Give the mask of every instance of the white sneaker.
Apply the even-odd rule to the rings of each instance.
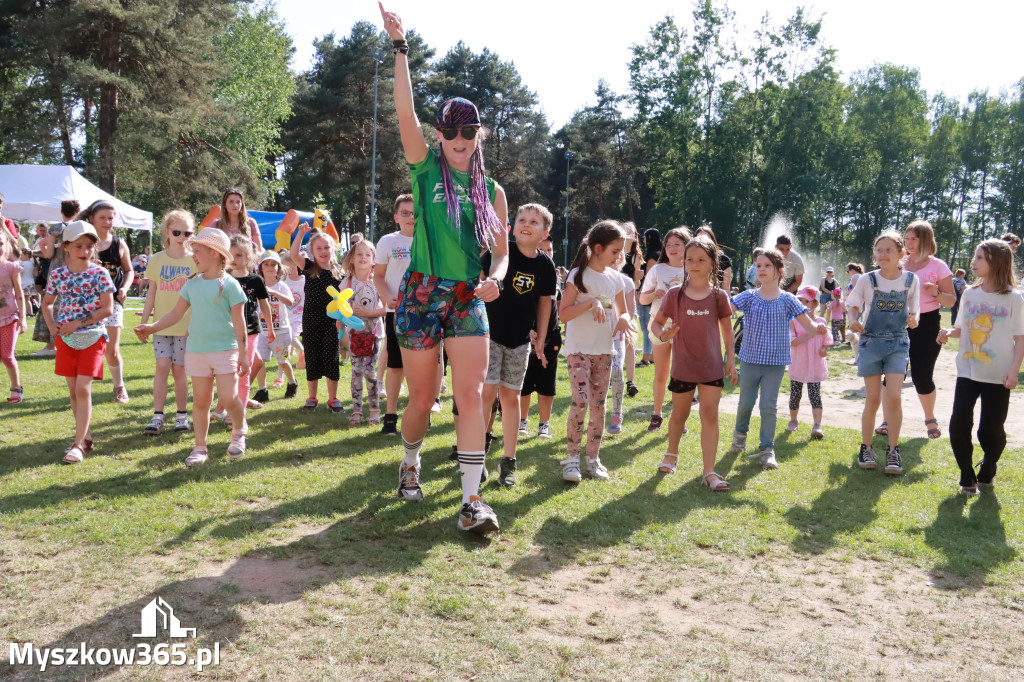
[[[591,458],[587,457],[586,471],[587,475],[592,478],[603,481],[609,480],[609,475],[605,466],[601,463],[599,458]]]
[[[189,431],[191,427],[188,416],[183,414],[176,414],[174,430],[176,432],[184,432]]]
[[[582,479],[579,463],[580,463],[580,458],[578,455],[574,456],[570,455],[565,460],[561,461],[563,468],[563,472],[562,477],[564,481],[579,483]]]
[[[518,432],[521,435],[528,435],[529,431],[529,421],[526,419],[521,419]]]
[[[51,357],[56,355],[56,349],[48,349],[45,347],[31,354],[34,357]]]
[[[774,451],[772,448],[767,448],[759,453],[760,462],[763,469],[769,469],[773,470],[778,469],[778,465],[776,459]]]
[[[539,423],[538,437],[541,438],[550,439],[552,436],[549,424],[547,423]]]
[[[164,429],[164,419],[162,415],[158,414],[154,414],[145,428],[143,432],[147,435],[158,435],[162,433]]]
[[[734,432],[732,444],[729,451],[735,453],[740,453],[745,451],[747,435],[746,433]]]

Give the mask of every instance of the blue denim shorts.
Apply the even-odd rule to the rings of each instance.
[[[899,374],[906,374],[909,361],[909,338],[906,336],[894,338],[867,337],[862,335],[858,345],[858,366],[857,375],[861,377],[881,375],[890,373]]]

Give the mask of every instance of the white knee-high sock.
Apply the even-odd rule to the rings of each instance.
[[[414,466],[419,468],[420,464],[420,451],[422,446],[423,440],[422,438],[413,443],[406,442],[403,436],[404,457],[404,461],[407,466]]]
[[[479,496],[480,479],[484,465],[485,455],[484,451],[466,452],[459,451],[458,455],[461,477],[463,496],[463,503],[469,503],[472,496]]]

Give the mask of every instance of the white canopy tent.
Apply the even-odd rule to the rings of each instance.
[[[115,227],[153,232],[153,214],[134,207],[108,194],[87,180],[71,166],[27,165],[0,165],[0,191],[5,197],[3,211],[4,217],[21,222],[61,222],[60,205],[63,200],[76,199],[83,209],[93,202],[102,199],[109,202],[116,208]]]

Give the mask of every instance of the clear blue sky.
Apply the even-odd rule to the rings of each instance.
[[[415,28],[440,55],[462,39],[476,52],[486,47],[515,64],[527,86],[535,92],[554,129],[566,122],[577,109],[593,102],[593,91],[602,77],[618,92],[627,91],[630,45],[646,40],[650,27],[666,14],[673,14],[680,25],[688,26],[693,3],[658,0],[634,0],[627,2],[582,2],[558,0],[518,0],[514,2],[433,3],[420,0],[393,0],[384,6],[401,14],[407,27]],[[1007,0],[976,0],[969,2],[902,0],[835,0],[804,5],[812,17],[824,14],[823,42],[837,48],[839,69],[845,75],[883,61],[918,68],[929,96],[939,91],[964,99],[972,89],[989,89],[993,94],[1024,78],[1024,64],[1019,47],[1024,18],[1024,3]],[[293,67],[305,70],[313,58],[312,40],[331,31],[342,37],[361,18],[381,25],[376,0],[278,0],[278,10],[294,40],[297,50]],[[779,24],[800,4],[794,0],[733,0],[728,4],[736,14],[740,39],[751,35],[765,11]]]

